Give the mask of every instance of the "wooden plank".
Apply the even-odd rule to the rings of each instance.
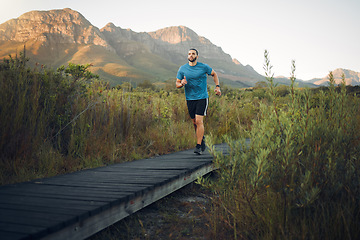
[[[29,205],[21,204],[3,203],[1,204],[0,205],[0,209],[17,210],[23,211],[44,213],[57,214],[61,214],[74,215],[78,216],[78,218],[84,213],[84,209],[64,208],[53,207],[41,206],[42,207]]]
[[[127,193],[123,193],[116,196],[112,195],[110,197],[98,195],[97,196],[93,195],[89,196],[90,195],[81,195],[80,191],[79,194],[71,194],[73,195],[67,194],[54,194],[50,195],[46,193],[15,193],[17,194],[10,193],[7,195],[12,195],[16,197],[35,197],[39,199],[45,204],[49,202],[53,199],[66,201],[68,200],[72,200],[89,201],[87,202],[95,201],[100,202],[105,205],[106,204],[123,198],[127,198],[129,196]]]
[[[85,197],[86,196],[90,198],[95,197],[100,199],[103,198],[114,198],[112,197],[118,198],[131,193],[136,192],[132,190],[126,191],[120,188],[106,189],[91,187],[86,187],[80,186],[82,187],[66,186],[55,185],[41,184],[34,184],[29,186],[25,189],[13,188],[9,188],[2,192],[5,194],[22,195],[35,195],[39,194],[44,195],[49,195],[49,197],[56,197],[60,195],[67,196],[78,196],[80,195]]]
[[[0,209],[0,216],[6,219],[6,223],[11,223],[32,226],[44,227],[48,228],[56,226],[57,229],[57,225],[70,220],[71,219],[74,223],[76,220],[76,215],[72,214],[73,215],[63,214],[56,214],[40,212],[31,212],[22,210],[4,209]]]
[[[0,220],[0,232],[3,233],[8,233],[14,235],[12,238],[23,238],[29,235],[33,235],[40,232],[46,231],[46,228],[42,227],[38,227],[34,226],[23,225],[5,222],[1,222]],[[0,234],[1,238],[8,239],[10,239],[10,237],[4,237],[2,233],[1,236]]]
[[[14,232],[27,233],[25,234],[36,236],[36,238],[43,237],[47,235],[49,231],[54,232],[61,230],[65,225],[73,224],[78,222],[77,216],[73,214],[72,215],[64,214],[52,214],[48,212],[44,213],[23,211],[10,209],[0,209],[0,216],[5,219],[7,224],[17,225],[18,231],[14,226],[11,231]],[[0,224],[0,231],[10,231],[10,229],[2,229],[5,227],[1,221]]]
[[[41,184],[46,184],[54,186],[54,187],[59,186],[63,186],[82,187],[86,187],[90,188],[95,189],[99,188],[105,191],[119,191],[132,193],[132,192],[136,193],[137,192],[145,191],[149,190],[153,188],[153,184],[139,184],[129,183],[97,182],[96,184],[87,182],[75,182],[71,181],[61,182],[53,182],[49,181],[51,182],[45,182]]]
[[[0,204],[27,205],[41,207],[59,208],[62,209],[62,208],[69,209],[82,210],[91,212],[96,210],[104,206],[104,202],[93,201],[77,200],[69,200],[50,198],[45,199],[38,197],[27,196],[25,197],[21,197],[14,195],[1,195]]]
[[[19,239],[19,240],[21,239],[25,239],[29,236],[26,234],[19,233],[17,232],[1,231],[0,232],[1,239],[5,240],[8,239],[16,240]]]

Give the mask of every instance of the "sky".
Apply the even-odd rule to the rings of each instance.
[[[167,0],[73,0],[0,0],[0,23],[16,18],[29,11],[70,8],[79,12],[96,27],[101,28],[110,22],[121,28],[129,28],[136,32],[150,32],[172,26],[186,26],[221,48],[226,53],[239,60],[241,64],[251,66],[259,73],[264,75],[264,51],[268,50],[274,76],[282,76],[289,77],[291,72],[291,61],[295,60],[296,69],[295,74],[298,79],[307,80],[314,78],[322,78],[328,75],[330,71],[340,68],[349,69],[360,73],[360,0],[354,0],[191,0],[172,1]]]

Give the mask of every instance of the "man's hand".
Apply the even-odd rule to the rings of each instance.
[[[185,78],[181,80],[179,79],[176,80],[176,86],[177,88],[181,88],[188,83],[187,82],[185,75],[184,77]]]
[[[214,91],[217,96],[221,96],[221,92],[220,87],[215,87],[215,90]]]
[[[183,86],[187,84],[186,76],[183,77],[185,78],[181,80],[182,87]]]

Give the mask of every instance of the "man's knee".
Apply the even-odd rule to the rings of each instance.
[[[192,120],[193,124],[196,125],[196,118],[195,118],[193,119]]]
[[[198,126],[203,125],[203,116],[200,116],[195,118],[195,123],[194,124]]]

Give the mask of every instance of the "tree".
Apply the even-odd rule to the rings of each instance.
[[[142,83],[138,84],[138,88],[141,88],[145,90],[146,89],[155,90],[156,88],[156,86],[148,80],[144,80]]]

